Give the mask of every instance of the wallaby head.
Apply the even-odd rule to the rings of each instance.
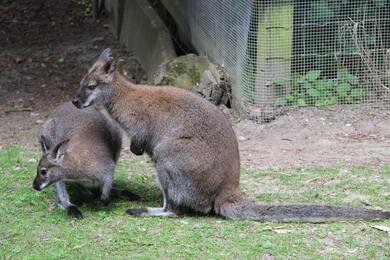
[[[33,188],[39,191],[56,182],[60,180],[65,177],[63,173],[62,165],[64,156],[66,152],[67,147],[69,140],[65,140],[55,145],[45,136],[40,136],[40,142],[43,153],[43,155],[38,164],[37,170],[37,174],[34,180],[33,184]]]
[[[75,96],[72,101],[75,106],[79,108],[85,108],[95,103],[105,104],[109,102],[111,98],[113,93],[112,86],[112,82],[115,70],[115,66],[111,54],[111,49],[107,47],[101,54],[98,59],[87,73],[80,82],[80,86]]]

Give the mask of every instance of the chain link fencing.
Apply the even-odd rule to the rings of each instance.
[[[224,66],[230,78],[235,105],[239,110],[253,118],[264,119],[275,117],[287,108],[313,106],[320,107],[341,104],[371,104],[389,109],[390,67],[390,0],[305,0],[301,1],[283,0],[184,0],[178,1],[160,0],[176,22],[175,26],[180,38],[191,44],[200,54],[206,55],[215,63]]]

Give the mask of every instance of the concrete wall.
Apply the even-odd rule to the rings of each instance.
[[[110,27],[113,33],[119,40],[122,43],[138,57],[146,72],[148,77],[148,81],[153,81],[154,74],[157,70],[159,65],[177,56],[168,30],[157,14],[149,5],[147,1],[143,0],[132,0],[128,1],[122,0],[105,0],[105,6],[110,15],[111,21]]]

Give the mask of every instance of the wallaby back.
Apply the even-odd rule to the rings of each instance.
[[[94,195],[96,192],[85,189],[84,184],[96,186],[96,183],[100,189],[100,198],[103,203],[108,204],[111,199],[112,186],[115,170],[115,163],[118,158],[121,147],[121,134],[119,126],[109,118],[106,117],[95,108],[93,107],[83,110],[76,109],[70,102],[63,104],[56,108],[43,125],[40,134],[40,141],[43,152],[42,158],[38,161],[37,174],[33,182],[33,188],[39,191],[54,183],[56,187],[56,195],[59,206],[65,210],[68,215],[77,218],[82,218],[82,213],[70,200],[65,183],[70,181],[78,183],[77,187],[83,187],[83,191],[84,195]],[[124,194],[120,190],[118,194]]]
[[[389,218],[390,213],[386,211],[318,205],[266,205],[249,202],[239,189],[240,165],[238,145],[234,131],[229,121],[219,109],[208,101],[193,93],[181,89],[168,86],[159,87],[133,84],[127,80],[115,70],[110,49],[106,49],[81,81],[79,89],[72,103],[80,109],[85,109],[95,103],[103,104],[108,112],[125,130],[131,139],[132,145],[136,151],[145,151],[155,163],[158,178],[164,198],[164,208],[129,209],[127,213],[131,215],[149,215],[170,216],[178,214],[184,210],[190,210],[202,213],[214,212],[225,217],[235,219],[248,219],[260,221],[318,221],[348,219],[370,219]]]
[[[95,162],[101,162],[105,160],[110,160],[115,162],[119,157],[121,146],[121,131],[118,125],[107,118],[100,112],[95,107],[91,107],[84,110],[77,109],[70,101],[57,107],[49,117],[42,127],[40,134],[50,139],[52,143],[56,144],[64,140],[69,139],[69,150],[72,150],[67,158],[69,160],[76,159],[78,163],[68,161],[68,165],[75,163],[74,167],[85,167],[89,165],[95,165]]]
[[[115,159],[118,158],[122,143],[121,138],[121,131],[117,124],[104,116],[96,107],[92,107],[82,110],[78,109],[70,102],[66,102],[55,109],[46,122],[41,132],[44,136],[47,132],[56,144],[57,143],[66,139],[78,138],[79,139],[83,138],[82,143],[91,148],[96,147],[96,142],[108,146]]]

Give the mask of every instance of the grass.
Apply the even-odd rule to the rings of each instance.
[[[120,161],[117,170],[116,184],[127,187],[144,198],[142,202],[132,202],[117,200],[107,207],[102,206],[97,200],[85,203],[80,207],[85,218],[81,220],[70,219],[55,203],[53,187],[40,192],[33,191],[31,186],[39,154],[29,152],[20,147],[12,147],[0,151],[0,172],[2,177],[0,184],[0,259],[29,258],[35,259],[80,258],[138,258],[142,259],[159,258],[206,258],[217,259],[226,258],[253,259],[272,254],[276,259],[293,258],[334,258],[338,259],[351,258],[388,259],[390,255],[390,234],[372,228],[371,225],[390,226],[390,220],[375,222],[338,222],[329,224],[259,223],[248,221],[232,221],[215,217],[153,218],[131,218],[123,214],[128,207],[151,206],[161,205],[161,196],[154,177],[152,164],[142,157],[135,157],[128,161]],[[363,206],[368,203],[374,207],[381,207],[389,209],[390,165],[378,170],[367,166],[320,168],[307,168],[292,170],[272,170],[258,171],[242,169],[242,186],[251,199],[263,200],[269,202],[319,202]]]

